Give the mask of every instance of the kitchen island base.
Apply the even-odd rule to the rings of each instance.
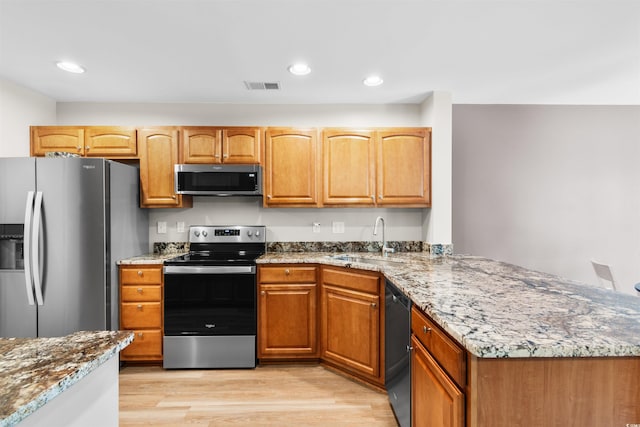
[[[640,357],[616,357],[493,359],[470,357],[467,396],[467,427],[570,426],[593,427],[616,427],[640,424]]]

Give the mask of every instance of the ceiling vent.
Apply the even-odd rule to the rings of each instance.
[[[280,90],[280,87],[279,82],[256,82],[244,81],[245,86],[249,90]]]

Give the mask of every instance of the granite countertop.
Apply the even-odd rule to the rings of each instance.
[[[154,253],[152,254],[146,254],[117,261],[117,265],[125,265],[148,264],[163,264],[164,261],[175,257],[181,255],[180,253],[166,253],[162,254]]]
[[[401,253],[389,255],[388,259],[398,261],[380,265],[342,261],[330,258],[328,253],[284,253],[267,253],[258,260],[258,264],[279,263],[314,263],[343,266],[382,272],[418,306],[473,355],[484,358],[640,356],[640,298],[634,296],[595,287],[513,265],[480,257],[462,255],[434,257],[424,253]],[[381,259],[380,254],[348,253],[343,255]]]
[[[133,332],[94,331],[90,332],[78,332],[64,337],[44,338],[0,338],[0,427],[11,426],[16,424],[86,376],[131,343],[133,339]]]

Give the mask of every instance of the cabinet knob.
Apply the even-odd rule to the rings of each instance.
[[[143,306],[140,304],[138,304],[137,307],[138,310],[141,311],[142,311]]]
[[[223,157],[225,158],[229,158],[229,155],[228,154],[224,154]]]
[[[411,345],[407,345],[406,347],[406,351],[407,353],[411,352],[414,348]]]
[[[377,197],[381,200],[384,198],[382,197],[384,196],[380,195]]]
[[[289,269],[285,269],[285,275],[290,275],[290,270]]]
[[[216,158],[220,158],[220,155],[219,154],[215,154],[214,158],[215,157]]]
[[[270,199],[273,197],[271,195],[267,195],[267,198]]]
[[[85,146],[85,150],[88,151],[90,150],[90,146]]]
[[[423,326],[422,331],[423,329],[423,333],[426,333],[431,332],[432,329],[426,326]]]
[[[175,200],[176,199],[176,195],[172,195],[171,198]]]
[[[375,200],[375,195],[371,195],[371,198],[374,202]]]
[[[377,303],[371,303],[371,307],[375,309],[377,307]]]
[[[144,293],[143,292],[143,289],[141,288],[137,288],[137,292],[140,294]]]
[[[137,334],[139,338],[142,338],[143,337],[143,333],[141,332],[140,332]]]
[[[137,275],[141,277],[143,274],[143,273],[140,269],[137,273]]]
[[[262,295],[266,295],[266,293],[263,289],[260,293]]]
[[[82,147],[80,146],[75,147],[77,148],[77,151],[81,151],[82,149]]]

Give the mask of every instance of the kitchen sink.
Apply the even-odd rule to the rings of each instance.
[[[362,257],[349,255],[332,255],[327,257],[329,258],[350,263],[357,263],[372,264],[384,266],[394,265],[397,266],[403,262],[400,260],[390,259],[381,257],[375,258]]]

